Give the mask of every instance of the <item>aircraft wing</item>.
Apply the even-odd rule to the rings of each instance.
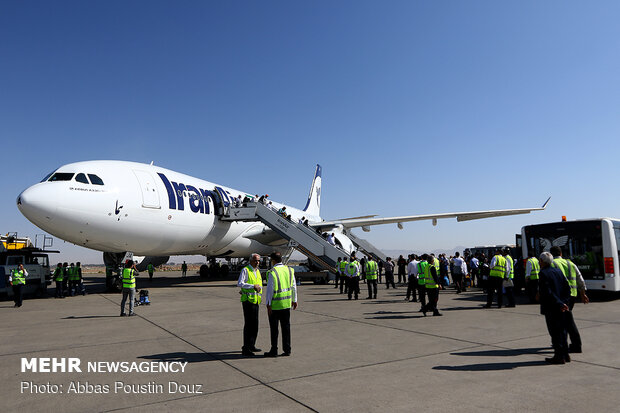
[[[448,218],[456,218],[458,222],[472,220],[511,215],[526,214],[535,211],[545,210],[550,198],[540,208],[534,208],[511,209],[479,211],[417,215],[379,218],[371,217],[352,218],[312,223],[308,224],[312,227],[327,230],[341,225],[345,228],[363,227],[364,230],[370,230],[366,228],[373,225],[389,224],[392,223],[401,224],[405,222],[425,220],[433,220],[433,224],[436,224],[436,220]]]

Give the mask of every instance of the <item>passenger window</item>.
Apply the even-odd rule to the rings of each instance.
[[[104,183],[101,178],[100,178],[96,175],[92,174],[88,174],[88,178],[89,177],[92,184],[95,185],[104,185]]]
[[[69,181],[73,178],[74,174],[75,173],[65,173],[59,172],[61,173],[56,173],[52,175],[52,176],[49,180],[50,182],[59,181]]]
[[[84,173],[79,173],[75,178],[76,181],[81,183],[88,184],[89,184],[89,182],[87,178]]]

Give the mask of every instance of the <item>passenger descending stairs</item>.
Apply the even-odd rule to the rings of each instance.
[[[285,239],[289,241],[289,247],[296,249],[308,257],[320,267],[335,273],[336,271],[336,265],[338,257],[345,257],[346,253],[331,244],[313,229],[301,224],[290,221],[265,205],[253,202],[250,202],[241,207],[230,207],[227,215],[220,217],[224,221],[261,221],[266,225]]]

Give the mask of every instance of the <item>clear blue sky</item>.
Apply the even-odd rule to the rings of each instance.
[[[401,232],[393,225],[375,228],[364,236],[381,248],[427,250],[464,245],[509,243],[524,224],[600,216],[619,216],[620,192],[616,184],[620,146],[620,3],[616,1],[188,1],[4,1],[0,2],[0,134],[4,164],[1,181],[0,232],[15,231],[31,236],[40,232],[19,213],[14,202],[20,192],[60,165],[80,160],[115,159],[148,162],[250,192],[269,193],[272,198],[302,208],[316,162],[323,166],[322,217],[329,219],[369,214],[392,215],[540,206],[549,195],[553,197],[546,213],[462,223],[451,221],[408,223]],[[55,246],[85,261],[96,261],[100,256],[58,241]]]

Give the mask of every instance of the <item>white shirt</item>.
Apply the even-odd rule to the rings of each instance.
[[[333,235],[332,237],[331,233],[327,238],[327,241],[332,245],[336,245],[335,240]]]
[[[407,266],[407,272],[409,277],[413,276],[417,276],[418,270],[418,262],[417,260],[413,260],[409,262]]]
[[[463,275],[467,274],[467,266],[464,260],[460,257],[457,257],[453,258],[453,272],[456,274],[463,274]],[[456,271],[455,272],[456,268],[460,268],[460,272]]]
[[[470,262],[472,269],[477,269],[479,265],[479,260],[475,257],[471,259]]]
[[[266,305],[270,305],[273,298],[274,292],[274,284],[273,277],[268,274],[267,279],[267,285],[265,289],[263,296]],[[295,280],[294,273],[293,269],[290,269],[292,276],[291,293],[292,302],[298,302],[297,291],[297,286]],[[275,265],[272,269],[284,265],[280,263]]]
[[[248,289],[253,289],[254,285],[247,282],[249,278],[248,270],[246,265],[241,271],[239,276],[237,285],[239,288]],[[259,268],[255,268],[256,271]]]

